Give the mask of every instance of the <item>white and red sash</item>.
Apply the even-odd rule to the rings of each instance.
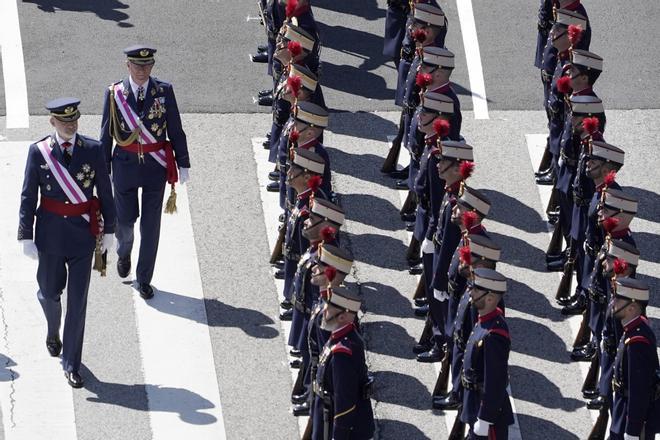
[[[130,106],[127,101],[124,94],[124,86],[121,82],[112,86],[111,87],[117,106],[129,128],[132,132],[139,126],[139,136],[138,141],[142,144],[153,144],[158,142],[150,132],[145,128],[141,119]],[[167,168],[167,162],[165,149],[148,153],[162,166]]]

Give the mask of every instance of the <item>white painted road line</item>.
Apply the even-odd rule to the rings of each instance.
[[[509,427],[509,432],[508,434],[509,440],[521,440],[522,438],[517,416],[514,399],[510,385],[507,388],[514,417],[514,424]],[[453,428],[453,424],[457,414],[457,411],[448,410],[442,412],[448,432]],[[398,169],[402,169],[409,164],[409,156],[406,150],[402,150],[402,154],[399,154]],[[398,191],[399,193],[401,206],[403,205],[407,196],[407,191]],[[437,377],[440,372],[440,363],[432,363]],[[387,136],[388,144],[391,148],[391,144],[395,136]],[[408,239],[411,239],[413,234],[409,232],[407,234]],[[421,275],[416,275],[415,278],[419,281]],[[451,386],[451,381],[449,385]]]
[[[489,119],[488,107],[482,66],[479,46],[472,4],[472,0],[456,0],[467,64],[475,119]]]
[[[6,128],[29,128],[28,102],[23,52],[17,4],[15,0],[0,0],[0,43],[6,107]]]
[[[270,182],[267,177],[269,172],[273,171],[274,165],[268,161],[269,151],[265,150],[262,145],[266,138],[252,138],[252,147],[257,167],[257,175],[261,200],[269,246],[268,249],[272,251],[278,238],[278,218],[282,211],[279,205],[279,193],[269,193],[265,188]],[[283,321],[279,320],[284,340],[286,354],[288,357],[289,347],[287,344],[289,337],[291,325],[290,321]],[[282,294],[284,281],[273,278],[278,297],[276,301],[281,302],[284,298]],[[306,427],[308,417],[297,417],[301,437]],[[295,382],[299,370],[291,369],[292,382]]]
[[[2,408],[3,425],[5,440],[45,439],[77,439],[72,390],[65,380],[59,358],[50,358],[45,347],[46,321],[37,298],[36,262],[24,256],[16,239],[21,187],[29,142],[2,142],[0,146],[0,199],[3,205],[0,211],[0,321],[0,353],[8,358],[7,365],[0,365],[0,404]]]
[[[137,291],[132,290],[148,401],[150,421],[154,439],[169,439],[192,438],[202,440],[224,440],[226,436],[211,342],[188,201],[186,185],[177,185],[178,213],[173,215],[163,214],[159,252],[153,282],[155,296],[147,302],[140,298]],[[137,264],[138,239],[136,240],[132,261]],[[117,261],[113,254],[111,264]]]

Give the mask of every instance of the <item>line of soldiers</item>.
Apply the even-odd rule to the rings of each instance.
[[[505,319],[504,295],[507,289],[507,279],[495,269],[502,250],[490,238],[482,223],[491,210],[491,203],[483,192],[466,185],[475,168],[473,149],[461,135],[461,116],[460,103],[449,79],[455,66],[454,54],[445,47],[448,21],[442,9],[435,0],[404,1],[390,0],[388,4],[384,54],[392,56],[398,72],[396,103],[402,107],[399,129],[381,170],[399,180],[395,187],[409,191],[400,213],[408,230],[413,232],[407,255],[411,274],[421,274],[414,297],[416,315],[426,318],[425,327],[413,349],[419,362],[441,362],[440,372],[433,390],[432,408],[443,410],[458,410],[449,438],[464,439],[467,425],[469,438],[507,438],[509,426],[515,422],[508,394],[508,363],[511,339]],[[401,171],[396,168],[402,145],[409,153],[409,165]]]
[[[280,319],[292,322],[289,337],[291,361],[290,366],[299,370],[291,395],[294,416],[310,415],[303,438],[318,440],[341,439],[372,439],[375,428],[371,404],[372,377],[367,368],[364,345],[358,319],[362,304],[361,297],[343,285],[353,266],[353,257],[349,251],[341,247],[339,231],[345,220],[345,214],[332,190],[332,179],[329,155],[323,143],[323,133],[329,122],[329,114],[324,102],[320,79],[320,59],[321,41],[309,0],[260,0],[259,6],[268,41],[265,51],[253,58],[254,62],[268,61],[268,73],[273,79],[273,89],[259,92],[259,104],[272,106],[272,123],[263,147],[269,150],[269,161],[274,164],[267,190],[278,194],[281,209],[279,233],[270,261],[277,269],[275,277],[284,280]]]
[[[172,186],[165,212],[176,212],[175,184],[188,182],[190,164],[187,143],[172,85],[151,76],[156,49],[140,44],[125,49],[128,76],[106,88],[100,139],[96,140],[78,133],[79,100],[75,98],[58,98],[46,104],[54,132],[29,146],[20,203],[18,237],[26,256],[38,260],[37,279],[39,289],[37,295],[47,320],[46,348],[51,356],[56,357],[62,352],[62,364],[68,383],[75,388],[81,388],[85,383],[80,374],[87,299],[92,267],[105,276],[108,253],[117,237],[117,272],[122,279],[130,274],[135,221],[140,217],[141,240],[136,275],[136,288],[145,301],[155,296],[151,282],[154,271],[160,233],[161,214],[166,184]],[[62,343],[60,332],[62,310],[61,295],[67,287],[67,304]]]
[[[656,351],[656,339],[644,315],[649,299],[648,285],[635,278],[640,255],[629,226],[638,211],[638,199],[624,191],[616,181],[616,174],[624,164],[625,151],[603,140],[606,120],[603,103],[592,88],[603,70],[603,58],[588,51],[592,36],[588,15],[580,0],[542,0],[539,9],[538,36],[535,65],[540,69],[549,131],[546,147],[536,178],[538,185],[552,185],[552,196],[546,211],[554,230],[546,255],[547,270],[564,272],[555,297],[563,315],[582,315],[582,321],[571,352],[571,360],[591,363],[582,390],[588,408],[601,410],[589,438],[601,439],[606,437],[608,417],[612,417],[609,435],[611,439],[653,438],[660,429],[660,373]],[[576,287],[572,289],[574,272]]]

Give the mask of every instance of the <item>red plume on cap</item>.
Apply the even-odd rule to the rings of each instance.
[[[289,76],[287,79],[287,85],[290,91],[294,97],[298,97],[299,92],[302,85],[302,79],[300,76],[294,75],[293,76]]]
[[[289,135],[289,141],[293,143],[297,142],[299,137],[299,131],[294,127],[293,127],[290,132]]]
[[[469,231],[476,223],[478,219],[477,214],[473,211],[468,211],[464,212],[461,219],[463,225],[465,229]]]
[[[568,94],[572,92],[571,81],[570,77],[566,76],[561,76],[557,81],[557,89],[560,93],[564,94]]]
[[[624,259],[620,258],[616,258],[613,263],[613,270],[616,275],[620,275],[624,273],[628,268],[628,262]]]
[[[287,49],[289,52],[292,58],[294,58],[301,54],[303,49],[301,44],[299,42],[295,41],[289,41],[287,45]]]
[[[420,87],[421,88],[425,88],[429,86],[431,84],[432,80],[432,75],[427,73],[421,73],[421,72],[416,75],[416,85]]]
[[[604,180],[604,184],[608,187],[610,187],[614,182],[615,184],[616,176],[617,172],[615,170],[611,170],[605,177]]]
[[[328,242],[334,241],[337,232],[336,228],[329,226],[325,226],[327,227],[322,228],[320,232],[321,237],[323,241],[327,243]]]
[[[471,265],[472,263],[471,250],[469,246],[468,244],[468,246],[464,246],[459,249],[459,257],[460,261],[467,265]]]
[[[331,266],[327,266],[324,271],[324,274],[328,281],[328,282],[332,282],[335,278],[337,273],[337,269],[335,267]]]
[[[471,176],[473,172],[475,167],[475,163],[470,161],[462,161],[459,167],[459,172],[461,176],[462,180],[465,180]]]
[[[568,30],[568,38],[571,45],[574,46],[580,41],[582,37],[583,31],[582,27],[579,25],[569,25]]]
[[[412,36],[413,40],[418,43],[423,43],[426,39],[428,35],[427,33],[428,32],[423,29],[415,29],[417,30],[413,31]]]
[[[587,117],[589,118],[584,118],[582,123],[585,131],[586,132],[590,135],[592,135],[599,130],[599,121],[597,117]]]
[[[617,227],[620,221],[618,218],[613,217],[609,217],[609,218],[604,219],[602,223],[602,226],[605,232],[609,234],[610,233]]]
[[[298,0],[287,0],[287,2],[285,10],[286,16],[287,18],[291,18],[295,13],[298,7]]]
[[[312,190],[314,192],[318,190],[321,185],[323,180],[321,176],[319,175],[315,175],[311,177],[310,177],[307,183],[308,188]]]
[[[441,119],[436,119],[433,123],[433,128],[435,132],[440,138],[445,137],[449,134],[450,130],[450,125],[449,121]]]

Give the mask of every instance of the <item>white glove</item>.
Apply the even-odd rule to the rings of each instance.
[[[473,431],[475,435],[487,437],[489,433],[489,429],[490,423],[487,422],[481,419],[477,419],[473,427]]]
[[[101,251],[102,253],[106,251],[111,249],[114,243],[114,234],[104,234],[101,246]]]
[[[450,298],[447,292],[445,291],[440,291],[436,289],[434,289],[433,292],[434,298],[439,301],[442,302]]]
[[[24,255],[34,260],[38,260],[38,251],[36,246],[33,240],[27,239],[23,239],[25,240],[20,240],[23,246],[23,251]]]
[[[624,433],[624,440],[639,440],[639,436],[633,436],[626,433]]]
[[[425,254],[429,254],[434,253],[434,250],[435,246],[432,240],[425,238],[422,244],[421,251]]]
[[[184,184],[190,180],[189,172],[189,168],[179,168],[179,182],[180,184]]]

